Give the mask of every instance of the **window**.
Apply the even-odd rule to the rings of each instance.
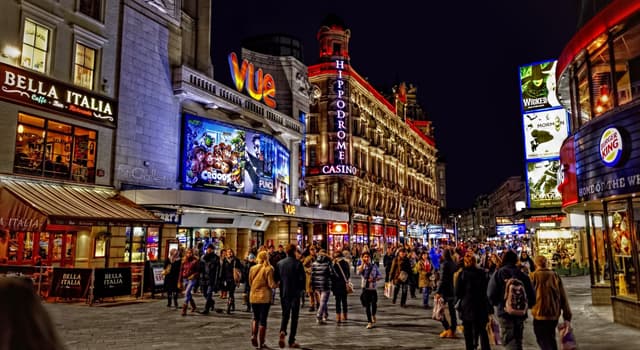
[[[317,146],[315,145],[309,145],[308,148],[309,155],[308,162],[308,166],[313,166],[317,165]]]
[[[146,228],[142,227],[126,227],[126,237],[124,257],[124,262],[144,262],[145,258],[146,249],[145,248],[145,238]]]
[[[97,133],[95,131],[21,113],[18,117],[18,121],[14,162],[14,172],[17,173],[76,181],[76,182],[93,183],[95,179],[96,139]]]
[[[101,20],[100,16],[102,0],[79,0],[78,11],[88,16],[97,20]]]
[[[93,89],[94,81],[96,50],[79,43],[76,43],[76,49],[74,67],[74,84],[89,89]]]
[[[580,124],[583,125],[591,119],[591,104],[590,95],[589,91],[588,84],[587,64],[585,62],[578,70],[577,77],[578,75],[578,90],[579,102]]]
[[[44,73],[47,68],[47,57],[49,49],[50,30],[29,19],[25,19],[24,28],[21,63],[23,67],[35,70]]]
[[[606,43],[597,51],[590,56],[591,66],[591,90],[594,101],[594,116],[598,116],[611,109],[613,105],[610,58],[609,51],[609,47]]]
[[[640,97],[640,24],[636,24],[614,39],[614,52],[616,72],[615,76],[616,80],[618,97],[618,103],[622,105]]]
[[[320,133],[319,132],[318,123],[318,117],[316,116],[309,116],[308,122],[307,133],[316,134]]]

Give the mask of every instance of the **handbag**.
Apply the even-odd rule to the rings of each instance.
[[[403,283],[407,281],[409,276],[407,272],[405,271],[401,271],[398,278]]]
[[[386,282],[384,286],[384,295],[385,297],[390,299],[392,298],[394,285],[392,283],[388,282]]]
[[[435,298],[434,303],[434,307],[432,313],[432,319],[439,321],[442,321],[445,316],[445,303],[444,298],[443,298],[439,296]]]
[[[490,345],[500,345],[502,344],[500,328],[499,324],[495,318],[493,317],[495,316],[490,315],[489,320],[486,326],[486,330],[489,338]]]
[[[347,294],[352,294],[354,291],[354,287],[351,281],[347,280],[346,276],[339,262],[335,263],[337,264],[340,270],[342,275],[345,282],[346,290]]]
[[[560,340],[560,350],[577,350],[577,345],[570,322],[566,321],[558,325],[559,336]]]
[[[238,268],[234,268],[233,271],[233,275],[234,281],[236,285],[240,283],[242,279],[242,271]]]

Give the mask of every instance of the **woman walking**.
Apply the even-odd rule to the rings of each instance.
[[[227,294],[227,308],[226,313],[231,315],[231,311],[235,311],[235,290],[237,285],[240,281],[242,272],[242,265],[239,259],[235,255],[233,249],[226,249],[226,257],[223,259],[221,275],[223,285],[223,289]]]
[[[167,295],[167,307],[171,307],[171,301],[173,300],[174,305],[177,310],[178,306],[178,299],[180,291],[178,287],[178,282],[180,278],[181,263],[179,253],[176,248],[172,248],[169,253],[169,256],[165,259],[163,272],[164,276],[164,288]]]
[[[342,252],[337,251],[334,256],[335,256],[333,268],[335,272],[333,276],[332,289],[336,303],[336,319],[337,323],[347,320],[347,290],[346,285],[350,277],[350,271],[349,264],[344,257]]]
[[[185,299],[182,307],[182,311],[181,315],[186,317],[186,312],[189,304],[191,306],[191,312],[196,312],[196,305],[192,295],[193,288],[194,288],[199,276],[198,269],[199,266],[198,259],[194,257],[193,251],[191,249],[187,249],[184,257],[182,261],[181,274],[180,273],[182,284],[185,288]]]
[[[362,293],[360,297],[362,305],[365,309],[367,318],[367,329],[372,329],[377,321],[376,317],[378,296],[377,295],[377,281],[381,279],[382,276],[377,266],[371,263],[370,253],[366,252],[361,255],[362,263],[357,269],[358,274],[362,275]]]
[[[390,272],[391,280],[395,286],[393,294],[392,304],[396,304],[398,294],[401,290],[401,299],[400,303],[401,307],[406,307],[407,296],[408,292],[408,286],[412,272],[411,263],[407,255],[407,251],[405,247],[398,249],[398,255],[393,261]]]
[[[489,350],[490,348],[488,335],[486,330],[486,326],[489,320],[489,316],[491,307],[487,298],[485,291],[487,290],[488,282],[486,275],[482,270],[476,267],[476,257],[472,254],[467,254],[464,258],[464,267],[462,271],[459,275],[456,284],[456,297],[460,304],[459,309],[460,317],[463,323],[465,343],[466,350],[476,350],[475,343],[476,339],[480,338],[480,345],[482,350]]]
[[[429,304],[429,300],[431,288],[431,282],[430,278],[432,274],[432,269],[431,264],[429,261],[429,255],[427,251],[422,251],[420,259],[417,264],[419,277],[418,278],[418,287],[422,290],[423,296],[423,307],[426,309],[430,308]]]
[[[455,298],[454,289],[454,274],[457,269],[456,263],[454,262],[451,249],[444,249],[444,261],[441,267],[441,279],[435,295],[436,299],[442,297],[447,304],[451,320],[451,325],[444,316],[441,321],[444,328],[444,331],[440,333],[440,338],[455,338],[457,323],[456,311],[454,307]]]
[[[249,272],[250,296],[250,300],[253,316],[251,326],[251,342],[254,347],[262,349],[267,347],[265,343],[267,323],[268,316],[272,298],[272,290],[278,286],[274,280],[274,269],[269,262],[269,257],[267,251],[260,251],[256,259],[256,265],[251,268]]]

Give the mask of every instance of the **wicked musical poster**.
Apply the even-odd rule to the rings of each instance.
[[[561,106],[556,96],[556,84],[555,77],[556,61],[548,61],[530,65],[520,66],[520,72],[521,94],[522,111],[528,111],[556,107]]]

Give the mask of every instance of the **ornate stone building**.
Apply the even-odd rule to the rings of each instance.
[[[304,201],[310,205],[349,213],[349,222],[317,229],[313,232],[327,232],[327,245],[330,250],[348,243],[362,243],[378,246],[400,240],[424,239],[427,223],[440,223],[436,171],[436,149],[430,122],[424,120],[416,121],[406,118],[397,111],[404,110],[407,103],[407,93],[403,83],[393,94],[395,100],[390,102],[352,68],[349,53],[350,31],[338,17],[328,16],[317,33],[320,51],[319,63],[309,67],[309,79],[312,86],[312,104],[306,120],[305,184]]]

